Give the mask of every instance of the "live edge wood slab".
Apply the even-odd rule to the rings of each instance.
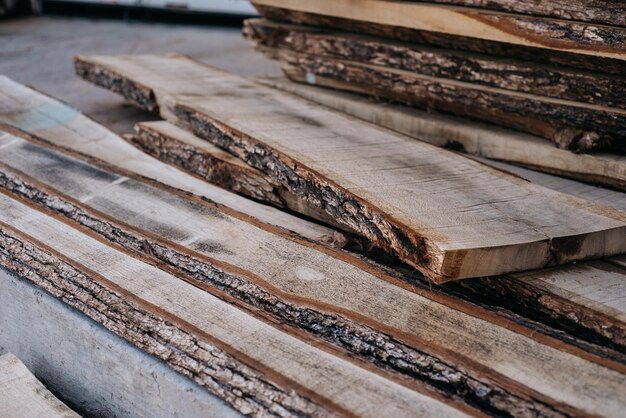
[[[85,79],[120,93],[143,108],[159,111],[166,120],[190,127],[195,134],[225,149],[274,178],[288,190],[324,210],[337,220],[419,270],[436,282],[538,268],[586,258],[622,253],[626,250],[626,214],[538,187],[460,156],[334,112],[312,103],[232,75],[201,65],[182,56],[140,56],[76,57],[76,72]]]
[[[564,20],[495,12],[483,9],[448,6],[418,2],[387,0],[361,0],[357,7],[352,0],[316,0],[304,2],[296,0],[254,0],[253,3],[262,15],[271,18],[281,14],[289,19],[291,14],[301,23],[316,25],[321,17],[339,18],[359,22],[366,31],[369,24],[389,27],[391,32],[396,28],[432,32],[466,38],[500,42],[502,43],[576,53],[576,54],[626,60],[626,29],[622,27],[598,25]]]
[[[568,345],[547,339],[538,342],[536,334],[473,305],[426,289],[417,289],[357,257],[294,237],[223,207],[196,199],[128,172],[117,172],[99,161],[67,155],[25,134],[7,132],[0,140],[3,150],[0,171],[0,232],[2,264],[43,286],[69,283],[65,303],[84,303],[87,295],[72,285],[86,276],[121,286],[109,300],[104,290],[95,291],[102,303],[96,320],[187,375],[240,410],[267,411],[269,393],[278,399],[270,407],[300,406],[306,414],[323,414],[324,406],[340,414],[375,415],[384,410],[399,415],[451,413],[453,407],[470,414],[561,417],[595,414],[618,417],[625,404],[620,395],[626,385],[624,366],[603,364]],[[133,301],[158,317],[143,322],[141,312],[114,320],[113,315]],[[56,262],[47,248],[76,259],[72,269]],[[235,373],[243,373],[244,383],[232,382],[228,373],[222,373],[223,362]],[[200,343],[211,343],[211,356],[202,354],[208,348]],[[568,380],[573,367],[576,371],[576,382]],[[62,277],[50,273],[58,267]],[[137,334],[126,331],[138,326]],[[143,265],[137,258],[157,267]]]

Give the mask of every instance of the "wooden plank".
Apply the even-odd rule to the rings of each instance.
[[[26,367],[17,357],[9,353],[0,356],[0,415],[9,418],[72,418],[80,416],[71,410],[51,393],[44,386]]]
[[[143,153],[103,126],[90,119],[76,110],[56,100],[13,81],[6,77],[0,75],[0,122],[39,136],[57,144],[90,155],[95,155],[102,160],[164,183],[174,187],[231,207],[274,225],[280,226],[314,240],[341,246],[346,243],[346,238],[335,230],[296,217],[266,205],[260,204],[233,194],[186,174]]]
[[[340,229],[347,229],[339,224],[325,212],[307,203],[288,191],[277,182],[265,174],[212,144],[195,136],[190,132],[165,121],[137,123],[135,127],[136,134],[128,137],[131,143],[152,156],[185,172],[226,189],[271,204],[280,208],[286,208]],[[341,235],[337,234],[336,243],[341,245]]]
[[[361,119],[435,145],[494,160],[506,161],[544,171],[588,182],[611,186],[626,191],[626,157],[612,154],[595,153],[591,154],[577,154],[555,148],[543,139],[519,132],[441,114],[431,113],[400,105],[375,101],[350,93],[291,82],[283,77],[259,78],[260,83],[282,90]]]
[[[425,31],[429,31],[470,38],[494,41],[510,44],[573,52],[578,54],[612,58],[622,60],[626,59],[626,33],[625,28],[590,25],[586,23],[494,12],[486,10],[412,2],[389,0],[362,0],[357,8],[348,0],[320,0],[303,3],[296,0],[253,0],[253,5],[266,17],[272,9],[283,9],[298,13],[306,19],[307,14],[348,19],[360,22]]]
[[[1,264],[25,277],[142,349],[161,358],[178,371],[197,381],[208,390],[223,398],[236,409],[247,415],[316,416],[352,415],[378,416],[384,411],[400,416],[465,416],[465,414],[432,398],[401,386],[306,343],[167,273],[115,249],[48,216],[1,195],[0,238],[4,252],[0,254]]]
[[[462,301],[425,288],[415,288],[357,257],[311,243],[205,202],[178,195],[156,184],[113,173],[12,136],[10,145],[3,147],[2,162],[16,168],[1,167],[3,190],[89,230],[162,268],[174,268],[178,276],[201,288],[288,329],[301,330],[309,340],[318,339],[341,351],[346,350],[353,360],[376,367],[376,371],[409,387],[425,385],[444,396],[461,401],[485,411],[503,410],[516,416],[519,411],[536,410],[540,416],[572,412],[566,406],[554,404],[549,398],[592,413],[612,414],[612,408],[622,409],[613,399],[626,383],[626,375],[592,362],[594,358],[504,319]],[[576,386],[562,385],[573,366],[580,374]]]
[[[605,148],[623,149],[626,139],[626,110],[592,105],[481,86],[475,84],[431,77],[405,71],[329,58],[304,55],[281,49],[267,52],[283,62],[283,71],[293,80],[379,97],[423,108],[480,120],[534,134],[551,140],[560,148],[581,152]]]
[[[286,49],[311,56],[325,56],[357,62],[402,70],[433,77],[449,79],[565,100],[626,109],[626,99],[621,93],[626,87],[626,78],[602,73],[577,70],[561,66],[540,64],[516,59],[512,57],[505,58],[401,42],[312,27],[274,22],[263,19],[249,19],[244,22],[243,34],[261,47]]]
[[[426,0],[426,2],[478,8],[548,17],[621,26],[626,26],[626,7],[622,1],[618,0],[571,0],[566,3],[556,0],[529,1],[509,0]]]
[[[438,282],[470,277],[485,276],[564,263],[578,259],[622,253],[626,244],[623,213],[564,196],[488,169],[463,157],[356,120],[286,94],[201,65],[182,57],[125,56],[121,57],[78,57],[75,62],[77,71],[84,78],[133,98],[147,98],[134,101],[147,106],[158,106],[164,119],[190,126],[196,135],[226,149],[274,178],[293,193],[327,211],[330,215]]]

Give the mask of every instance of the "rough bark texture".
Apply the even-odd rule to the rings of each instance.
[[[131,143],[151,155],[165,162],[179,167],[209,182],[224,188],[260,201],[266,202],[281,208],[286,206],[278,191],[278,186],[262,173],[254,169],[233,165],[213,157],[192,146],[164,136],[153,130],[144,129],[136,130],[136,135],[128,137]]]
[[[296,52],[318,57],[325,56],[413,72],[434,77],[450,79],[566,100],[626,109],[626,98],[623,93],[626,88],[626,78],[617,76],[573,70],[568,68],[530,63],[513,59],[500,58],[458,51],[441,49],[399,42],[394,42],[339,32],[330,32],[301,26],[283,25],[259,19],[249,19],[244,22],[244,35],[264,47],[288,49]]]
[[[408,42],[452,49],[484,53],[490,55],[504,57],[516,57],[517,59],[540,63],[553,64],[619,75],[623,75],[626,68],[626,62],[618,59],[587,56],[570,52],[518,45],[446,34],[378,24],[296,11],[285,9],[256,5],[261,15],[269,19],[285,22],[324,27],[334,29],[339,28],[344,31],[369,34]]]
[[[313,77],[315,84],[371,95],[419,107],[481,120],[541,136],[551,140],[560,148],[583,152],[610,147],[626,140],[626,112],[603,110],[537,100],[541,98],[509,95],[501,91],[495,91],[451,83],[444,79],[432,79],[377,67],[280,51],[279,56],[285,65],[284,70],[289,77],[296,81],[305,82]]]
[[[626,4],[620,0],[570,0],[566,2],[555,0],[530,1],[524,0],[412,0],[414,1],[435,3],[477,8],[556,18],[620,26],[626,26]]]
[[[207,262],[175,250],[164,243],[144,236],[134,230],[101,218],[87,209],[71,202],[58,195],[53,195],[11,172],[4,170],[0,172],[0,187],[32,203],[61,215],[87,228],[109,240],[140,256],[153,258],[157,263],[164,263],[174,268],[191,282],[201,286],[206,285],[226,293],[249,309],[260,310],[272,319],[304,331],[350,353],[354,357],[382,368],[388,372],[428,385],[446,397],[462,401],[491,415],[519,417],[557,417],[570,416],[572,411],[564,411],[540,399],[510,391],[489,378],[480,377],[481,372],[472,372],[427,352],[426,347],[412,347],[392,336],[338,315],[320,311],[274,295],[269,291],[251,281],[243,275],[230,273]]]
[[[4,226],[0,225],[0,262],[3,266],[28,279],[46,291],[146,352],[159,358],[175,370],[187,376],[227,402],[243,414],[260,417],[269,416],[289,417],[306,415],[319,416],[328,416],[332,415],[322,407],[290,390],[286,390],[268,381],[264,376],[216,346],[176,326],[115,291],[100,283],[98,278],[84,272]]]

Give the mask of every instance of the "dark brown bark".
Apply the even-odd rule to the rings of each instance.
[[[426,2],[485,9],[548,17],[619,26],[626,26],[626,4],[620,0],[570,0],[566,2],[557,0],[530,1],[526,0],[412,0],[416,2]]]
[[[228,403],[243,414],[253,416],[332,416],[324,408],[290,390],[286,390],[272,383],[261,373],[246,365],[213,344],[175,325],[101,282],[96,275],[66,261],[4,225],[0,224],[0,265],[31,281],[49,293],[149,354],[156,356],[178,372],[188,377]]]
[[[315,76],[315,84],[366,94],[415,106],[476,119],[527,132],[550,139],[559,147],[581,152],[610,147],[614,143],[622,143],[626,137],[626,113],[545,101],[537,97],[509,95],[503,92],[450,83],[444,79],[433,80],[408,73],[359,64],[280,51],[278,55],[286,65],[284,69],[287,75],[296,81],[305,82],[308,76]]]
[[[626,78],[550,65],[545,65],[510,59],[399,42],[307,27],[281,24],[259,19],[250,19],[244,22],[244,35],[262,47],[286,49],[318,57],[324,56],[408,71],[434,77],[450,79],[555,98],[626,109]]]
[[[510,44],[506,43],[425,31],[353,20],[300,12],[284,9],[256,5],[257,9],[265,17],[277,21],[322,27],[349,32],[363,33],[397,40],[443,48],[475,52],[502,57],[515,57],[516,59],[544,64],[551,64],[619,75],[626,73],[626,61],[618,59],[578,54],[564,51]]]

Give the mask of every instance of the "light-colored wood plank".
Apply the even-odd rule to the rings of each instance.
[[[49,216],[2,195],[0,199],[0,234],[5,250],[0,256],[2,263],[56,295],[146,351],[159,356],[176,369],[202,384],[245,414],[295,416],[299,415],[322,416],[345,414],[377,417],[383,412],[398,416],[466,416],[462,412],[429,397],[403,387],[310,345],[157,268],[129,256]]]
[[[224,188],[276,206],[282,208],[286,208],[340,229],[347,228],[338,223],[325,212],[307,203],[288,191],[277,182],[265,174],[232,155],[208,142],[197,137],[190,132],[165,121],[137,123],[135,127],[135,135],[129,135],[129,141],[145,152],[192,175]],[[341,234],[337,234],[335,241],[341,240]],[[340,246],[340,242],[333,242]]]
[[[45,387],[26,367],[17,357],[9,353],[0,356],[0,416],[7,418],[75,418],[80,416],[70,409],[45,388]]]
[[[484,10],[393,0],[361,0],[357,7],[352,0],[318,0],[303,2],[295,0],[252,0],[261,14],[271,16],[272,9],[283,9],[297,13],[300,20],[314,24],[316,20],[307,20],[308,15],[331,17],[385,26],[435,32],[467,38],[472,38],[525,46],[571,52],[579,54],[626,60],[626,48],[623,41],[626,37],[625,28],[615,27],[595,26],[584,23],[494,12]]]
[[[226,149],[280,181],[288,190],[327,211],[330,215],[415,267],[437,282],[537,268],[578,259],[622,253],[626,248],[625,214],[532,185],[454,154],[357,120],[267,87],[201,65],[184,57],[145,56],[77,57],[76,70],[84,78],[122,93],[148,106],[158,107],[164,119],[190,125],[196,135]]]
[[[334,109],[440,147],[447,147],[477,156],[520,164],[547,172],[555,173],[584,181],[608,185],[626,190],[626,157],[612,154],[577,154],[556,148],[542,138],[450,116],[430,113],[404,106],[374,101],[354,94],[292,82],[282,77],[258,79],[260,83],[285,91]]]
[[[464,371],[444,387],[469,402],[483,384],[501,386],[480,397],[485,402],[495,402],[491,408],[505,408],[545,396],[591,413],[622,408],[612,399],[626,382],[624,375],[573,354],[573,347],[548,341],[539,334],[492,315],[460,300],[444,297],[438,292],[410,287],[381,270],[349,254],[325,248],[235,216],[221,208],[175,195],[162,188],[106,171],[13,137],[11,145],[3,147],[2,163],[12,166],[25,174],[4,167],[1,171],[3,188],[59,214],[134,252],[153,258],[155,264],[173,267],[194,284],[212,292],[218,289],[245,304],[251,304],[258,316],[265,312],[273,320],[304,329],[313,338],[318,338],[351,353],[353,358],[378,364],[381,369],[429,384],[439,373],[432,374],[431,362],[446,370],[454,370],[455,364],[462,364]],[[576,385],[562,385],[574,364],[579,372]],[[467,393],[467,381],[482,381]],[[394,360],[400,353],[404,363],[398,365]],[[36,177],[44,186],[31,179],[24,176]]]
[[[100,159],[158,181],[239,210],[264,221],[296,232],[310,239],[340,243],[346,241],[333,230],[298,218],[266,205],[260,204],[233,194],[193,177],[155,159],[138,150],[109,130],[69,106],[17,83],[6,77],[0,75],[0,122],[12,126],[60,145]]]

